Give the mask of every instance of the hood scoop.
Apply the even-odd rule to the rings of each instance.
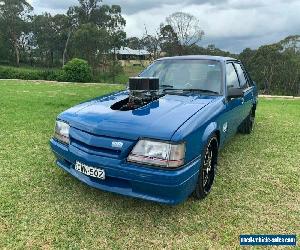
[[[159,79],[157,78],[149,78],[135,77],[133,78],[129,78],[129,89],[130,93],[128,98],[124,99],[113,104],[111,107],[112,110],[125,111],[136,110],[144,107],[151,103],[156,101],[161,97],[164,95],[160,94],[159,93]]]

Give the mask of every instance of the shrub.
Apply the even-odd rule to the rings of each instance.
[[[92,71],[87,61],[81,59],[75,58],[74,58],[65,65],[63,69],[65,73],[65,75],[66,81],[75,82],[90,82],[92,78]]]
[[[55,77],[56,81],[60,82],[64,82],[68,81],[67,76],[66,78],[66,74],[64,70],[59,70],[58,72],[57,70]]]
[[[46,70],[30,68],[20,68],[10,67],[2,66],[4,67],[0,67],[0,79],[12,79],[33,80],[49,80],[53,81],[58,80],[63,71],[61,70]]]
[[[43,71],[43,77],[42,79],[50,81],[66,81],[65,77],[62,77],[63,74],[64,76],[64,71],[62,70],[45,70],[47,71]]]
[[[0,78],[3,79],[12,79],[14,78],[13,71],[11,68],[4,67],[0,67]]]
[[[11,79],[34,80],[45,80],[49,81],[70,82],[89,82],[91,81],[105,83],[128,83],[128,76],[132,76],[137,75],[137,72],[141,70],[139,69],[132,68],[124,70],[119,63],[110,64],[108,69],[105,71],[95,70],[92,75],[92,71],[91,68],[86,61],[79,59],[72,59],[63,69],[51,68],[44,68],[24,67],[20,67],[0,66],[0,79]]]

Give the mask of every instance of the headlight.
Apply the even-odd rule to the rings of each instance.
[[[184,163],[185,147],[185,143],[177,144],[173,144],[165,142],[147,140],[141,139],[136,145],[128,157],[127,161],[143,164],[158,166],[168,168],[176,168],[182,166]]]
[[[55,138],[59,141],[63,143],[68,144],[70,143],[69,134],[70,127],[67,123],[60,121],[56,121],[54,137]]]

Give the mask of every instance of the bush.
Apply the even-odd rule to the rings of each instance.
[[[92,72],[91,68],[86,61],[79,59],[73,59],[67,63],[63,69],[50,68],[50,69],[45,68],[23,67],[18,67],[0,66],[0,79],[11,79],[34,80],[42,80],[64,82],[88,82],[115,83],[123,83],[123,84],[128,82],[128,77],[137,75],[142,68],[130,67],[123,69],[121,65],[117,62],[114,64],[110,64],[108,69],[104,72],[99,70],[95,70],[92,78]]]
[[[70,69],[65,70],[59,69],[54,69],[32,68],[20,68],[4,66],[0,66],[0,79],[10,79],[33,80],[44,80],[49,81],[68,82],[66,81],[73,82],[87,82],[91,80],[91,71],[88,65],[88,70],[83,71],[80,67],[75,67],[71,66],[71,69],[78,69],[74,73],[70,73]]]
[[[90,82],[92,79],[92,71],[87,61],[81,59],[75,58],[74,58],[65,65],[63,69],[65,73],[65,77],[66,81],[75,82]]]
[[[55,81],[59,79],[62,74],[63,70],[43,70],[39,69],[23,68],[8,67],[4,66],[6,67],[0,67],[0,79],[12,79],[33,80],[44,80]]]
[[[63,70],[59,70],[58,72],[57,70],[55,77],[56,81],[61,82],[66,82],[68,81],[66,75],[65,71]]]

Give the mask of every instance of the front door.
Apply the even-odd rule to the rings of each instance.
[[[241,123],[243,121],[243,117],[242,113],[244,112],[243,108],[244,102],[244,98],[235,98],[228,100],[227,98],[226,109],[227,127],[226,138],[229,138],[234,135],[237,131],[238,127]],[[239,88],[240,84],[238,76],[235,68],[232,62],[226,64],[226,86],[227,90],[231,88]]]

